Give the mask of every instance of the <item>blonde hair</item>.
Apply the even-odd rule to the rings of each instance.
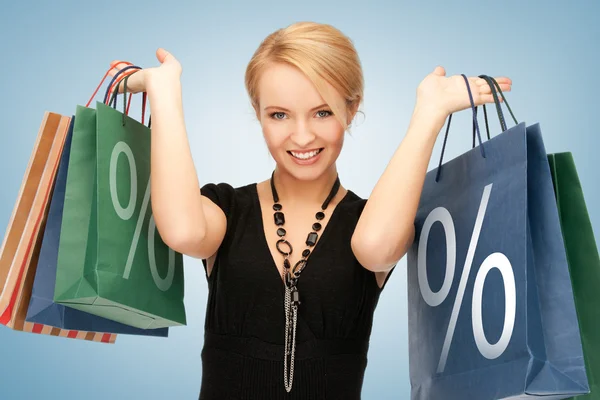
[[[245,85],[253,107],[258,111],[258,82],[262,73],[270,63],[282,62],[294,66],[304,73],[315,86],[321,96],[329,106],[345,131],[348,124],[344,117],[353,109],[357,109],[363,98],[364,85],[362,67],[357,53],[352,41],[337,29],[330,25],[311,22],[298,22],[287,27],[277,30],[264,39],[255,52],[247,67],[245,77]],[[325,82],[329,83],[345,100],[345,110],[334,101],[333,94],[329,92]]]

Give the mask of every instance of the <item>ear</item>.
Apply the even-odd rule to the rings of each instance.
[[[347,122],[348,126],[351,123],[355,116],[358,111],[358,110],[360,103],[360,99],[356,99],[349,105],[348,110]]]

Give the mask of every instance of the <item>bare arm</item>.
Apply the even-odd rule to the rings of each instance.
[[[152,122],[151,157],[151,190],[152,208],[157,227],[164,242],[174,250],[197,258],[207,258],[215,252],[223,238],[226,224],[224,215],[220,208],[207,198],[201,195],[200,187],[188,141],[183,112],[180,80],[176,79],[150,81],[147,89],[151,107]]]
[[[133,92],[147,91],[149,100],[152,118],[151,147],[151,206],[156,225],[162,239],[173,250],[196,258],[208,258],[216,252],[224,237],[226,226],[226,219],[222,210],[209,199],[201,195],[200,187],[189,144],[184,119],[181,84],[181,66],[175,58],[160,48],[156,55],[161,63],[160,67],[145,69],[132,75],[128,84]]]
[[[376,273],[380,283],[384,276],[406,253],[414,241],[414,222],[435,140],[447,117],[452,113],[470,108],[472,104],[468,94],[465,80],[468,80],[474,106],[494,102],[490,87],[484,79],[457,75],[445,78],[445,70],[439,66],[425,78],[418,87],[416,104],[407,133],[375,187],[367,202],[355,229],[351,243],[355,256],[364,267]],[[503,92],[511,90],[512,80],[500,76],[497,80]]]
[[[371,193],[355,229],[351,244],[356,257],[364,267],[375,272],[387,271],[402,258],[414,240],[414,222],[427,169],[437,134],[444,124],[444,118],[427,110],[415,109],[407,133]]]

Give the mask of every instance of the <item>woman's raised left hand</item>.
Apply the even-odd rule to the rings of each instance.
[[[463,110],[471,108],[471,104],[464,78],[460,75],[454,75],[446,78],[446,72],[443,67],[437,66],[434,71],[425,77],[418,87],[417,92],[416,109],[433,113],[445,118],[450,114]],[[492,94],[491,89],[486,80],[478,77],[467,77],[475,106],[491,103],[495,102]],[[511,90],[512,86],[512,81],[507,77],[494,77],[503,92],[507,92]],[[498,95],[501,102],[503,97]]]

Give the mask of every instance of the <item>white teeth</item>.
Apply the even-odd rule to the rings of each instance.
[[[314,151],[313,151],[305,153],[299,153],[291,151],[290,153],[295,157],[301,159],[305,160],[313,157],[319,153],[320,151],[321,150],[316,150]]]

